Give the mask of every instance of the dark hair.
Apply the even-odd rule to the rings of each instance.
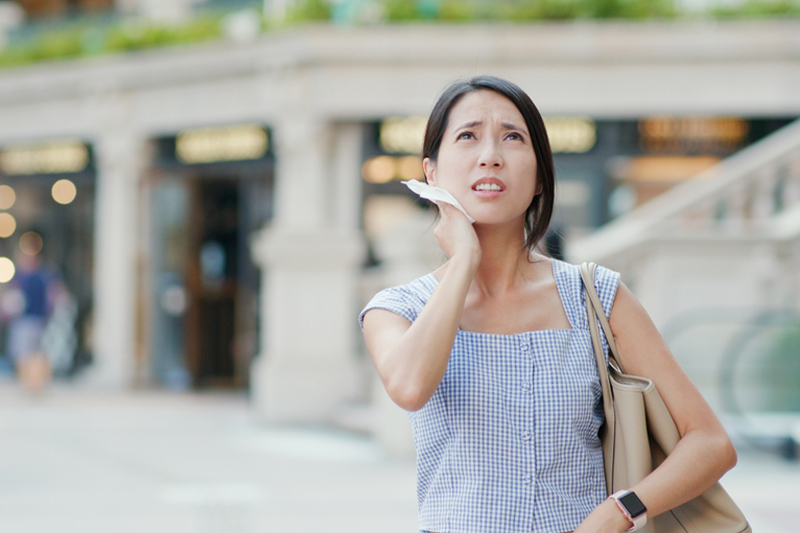
[[[469,93],[482,90],[494,91],[510,100],[520,112],[524,119],[531,137],[537,163],[537,183],[542,192],[535,195],[526,212],[525,221],[526,246],[531,252],[544,236],[549,226],[553,210],[555,191],[553,158],[548,138],[542,117],[532,100],[520,87],[506,80],[491,76],[479,76],[466,81],[459,81],[449,86],[438,99],[428,119],[424,139],[422,156],[436,162],[443,136],[448,124],[450,111],[463,96]]]

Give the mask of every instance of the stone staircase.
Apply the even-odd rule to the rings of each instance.
[[[751,242],[789,243],[800,238],[800,119],[769,136],[728,158],[689,181],[678,186],[591,234],[568,244],[568,256],[574,261],[591,260],[624,270],[626,264],[639,259],[657,241],[728,241],[741,245]]]

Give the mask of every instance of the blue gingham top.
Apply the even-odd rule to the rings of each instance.
[[[577,266],[553,260],[553,271],[560,296],[572,329],[532,331],[508,336],[458,330],[444,379],[422,410],[409,413],[417,454],[417,489],[420,530],[442,533],[555,533],[571,531],[606,497],[602,451],[598,431],[604,419],[599,379],[588,326],[580,273]],[[380,291],[359,315],[376,308],[389,310],[413,322],[438,285],[438,279],[431,273],[406,285]],[[598,266],[595,285],[607,315],[611,310],[619,281],[619,274]]]

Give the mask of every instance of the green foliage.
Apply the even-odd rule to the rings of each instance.
[[[82,50],[82,33],[70,32],[69,33],[45,35],[38,43],[33,52],[36,59],[57,59],[69,57],[73,57],[80,54]]]
[[[382,0],[380,3],[384,11],[386,20],[390,22],[401,22],[427,20],[448,20],[447,16],[442,16],[443,4],[448,3],[450,4],[457,3],[463,6],[466,2],[444,2],[441,0]]]
[[[330,2],[323,0],[301,0],[294,5],[289,11],[286,16],[287,23],[294,24],[305,22],[324,21],[330,21],[332,14],[332,10]]]
[[[583,1],[579,0],[529,0],[525,3],[529,5],[528,10],[537,20],[566,20],[578,18],[581,14]]]
[[[420,16],[416,2],[407,0],[387,0],[382,4],[385,10],[387,21],[396,22],[419,20]]]
[[[197,18],[182,26],[171,26],[148,24],[119,24],[101,28],[93,26],[81,26],[45,33],[27,42],[8,47],[0,52],[0,67],[15,66],[45,60],[55,60],[93,55],[102,53],[130,51],[179,44],[193,43],[221,37],[221,16],[207,16]]]
[[[735,7],[715,8],[712,13],[715,17],[723,19],[730,18],[761,18],[763,17],[800,16],[800,1],[796,0],[747,0],[743,5]]]
[[[625,19],[663,18],[675,17],[676,13],[671,0],[496,0],[492,2],[483,2],[472,0],[440,0],[438,18],[447,21],[514,21],[519,22],[553,20],[596,19],[610,19],[614,18]],[[403,4],[410,7],[414,2],[402,2],[398,0],[387,0],[391,4]]]
[[[505,19],[522,21],[529,20],[562,20],[585,19],[624,19],[667,18],[672,17],[676,14],[671,0],[520,0],[513,2],[507,2]]]
[[[585,15],[589,18],[605,19],[614,18],[638,19],[649,18],[665,18],[674,16],[676,14],[672,2],[668,0],[651,0],[647,1],[637,0],[593,0],[595,1],[585,3]]]
[[[439,6],[439,17],[442,21],[459,22],[474,20],[479,19],[478,11],[473,3],[456,0],[442,0]]]
[[[46,34],[25,46],[11,46],[0,52],[0,66],[13,66],[45,60],[55,60],[78,56],[82,54],[83,30],[70,29]]]
[[[156,25],[123,25],[112,30],[106,35],[105,51],[115,52],[138,50],[177,44],[186,44],[218,38],[221,36],[221,26],[219,17],[208,16],[194,20],[188,24],[176,27]]]

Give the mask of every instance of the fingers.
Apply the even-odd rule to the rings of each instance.
[[[434,232],[436,238],[439,245],[448,257],[452,258],[458,251],[471,253],[478,247],[477,236],[472,225],[462,212],[453,206],[443,202],[436,202],[440,209],[441,218]]]
[[[443,216],[453,217],[457,215],[463,217],[466,221],[467,219],[462,212],[452,205],[446,202],[438,201],[437,200],[436,204],[439,208],[440,212]]]

